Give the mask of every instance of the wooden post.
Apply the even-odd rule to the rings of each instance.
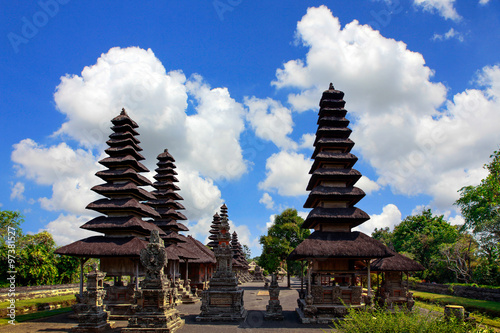
[[[367,290],[368,288],[367,295],[370,296],[371,294],[371,282],[370,265],[370,259],[368,259],[367,261],[366,259],[367,267]]]
[[[80,258],[80,296],[84,295],[83,294],[83,269],[85,260],[84,258]]]
[[[189,282],[188,284],[188,260],[186,257],[185,261],[186,265],[185,278],[185,286],[188,286]]]
[[[304,274],[303,270],[304,266],[305,263],[302,261],[300,262],[301,266],[301,292],[303,292],[304,278]]]
[[[312,294],[311,293],[311,271],[312,267],[311,266],[311,262],[308,261],[308,287],[307,285],[308,289],[308,295]]]
[[[140,262],[136,261],[135,274],[135,287],[136,291],[139,290],[139,280],[138,282],[139,274],[139,263]]]

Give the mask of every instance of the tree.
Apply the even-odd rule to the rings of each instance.
[[[288,208],[275,217],[273,225],[268,230],[267,236],[261,236],[259,241],[263,247],[263,250],[258,263],[265,269],[270,272],[276,272],[280,265],[285,262],[287,257],[300,243],[310,235],[309,229],[302,229],[301,226],[304,221],[298,214],[296,209]],[[287,268],[288,286],[290,286],[290,276],[295,272],[300,272],[300,264],[295,262],[287,261]]]
[[[19,211],[0,211],[0,235],[2,244],[2,248],[3,248],[7,239],[9,235],[15,235],[14,238],[19,239],[22,235],[22,230],[20,226],[24,221],[24,217],[22,215]]]
[[[441,244],[439,248],[442,259],[446,264],[448,269],[454,272],[456,279],[460,282],[469,283],[472,278],[472,265],[474,261],[474,255],[477,250],[477,243],[472,235],[468,233],[461,233],[459,239],[454,243],[447,243]]]
[[[251,252],[250,248],[246,245],[241,246],[243,247],[243,252],[245,256],[246,261],[251,259]]]
[[[33,235],[27,235],[21,239],[17,255],[19,259],[17,269],[20,282],[24,285],[43,285],[56,283],[57,279],[57,267],[56,269],[57,260],[54,252],[56,245],[51,234],[47,230]]]
[[[465,221],[464,227],[473,229],[474,233],[479,233],[483,232],[491,234],[500,242],[500,151],[496,151],[489,157],[493,160],[484,166],[489,172],[488,176],[482,180],[480,184],[476,186],[467,186],[460,189],[460,197],[455,203],[460,209]]]
[[[446,269],[445,263],[441,260],[440,247],[443,244],[453,244],[458,240],[459,234],[457,228],[451,225],[442,216],[434,216],[429,208],[423,211],[420,215],[407,216],[399,225],[395,226],[392,237],[394,248],[398,253],[408,253],[412,255],[414,259],[423,265],[427,269],[425,277],[442,281],[452,278],[450,271]]]
[[[391,232],[390,231],[389,227],[384,228],[377,229],[376,227],[372,233],[372,238],[376,239],[383,243],[386,247],[392,248],[394,247],[393,242],[393,236]]]

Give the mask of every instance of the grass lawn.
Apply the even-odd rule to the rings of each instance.
[[[443,306],[448,304],[453,305],[462,305],[468,312],[473,312],[473,316],[480,322],[482,321],[482,324],[495,327],[500,329],[500,302],[486,301],[453,296],[416,291],[412,291],[415,299],[417,300],[417,306],[435,311],[443,312]],[[439,306],[435,305],[439,303]]]
[[[43,311],[29,314],[21,315],[16,316],[15,321],[17,323],[36,319],[48,317],[72,311],[71,307],[66,307],[62,308],[48,311]],[[8,320],[9,322],[10,318],[1,318],[0,321],[0,326],[8,325]]]

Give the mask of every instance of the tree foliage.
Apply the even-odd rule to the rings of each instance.
[[[36,234],[30,234],[24,235],[21,228],[24,218],[20,212],[6,211],[0,211],[0,219],[1,235],[0,240],[1,244],[0,253],[0,274],[1,284],[6,284],[8,271],[16,270],[16,285],[20,286],[35,285],[42,285],[77,282],[78,278],[79,260],[76,258],[57,255],[54,252],[57,248],[52,236],[49,232],[43,231]],[[8,266],[8,258],[14,258],[13,269]]]
[[[392,237],[394,248],[397,252],[403,252],[412,253],[415,259],[427,268],[431,265],[433,257],[439,254],[439,249],[442,244],[451,244],[457,241],[459,234],[457,228],[451,225],[442,216],[434,216],[429,208],[418,215],[408,216],[398,225],[394,229]]]
[[[496,151],[491,155],[492,161],[484,166],[489,172],[487,177],[481,181],[480,185],[474,186],[466,186],[459,190],[460,194],[460,198],[454,203],[458,205],[465,220],[465,227],[473,229],[475,233],[488,233],[494,235],[498,242],[500,242],[500,151]]]
[[[268,230],[268,235],[260,237],[260,243],[263,247],[262,253],[257,263],[269,272],[276,272],[279,267],[286,259],[291,252],[305,239],[310,235],[309,229],[302,229],[301,226],[304,221],[298,214],[296,209],[288,208],[275,217],[273,225]],[[300,269],[300,264],[292,262],[287,262],[287,270],[289,274]]]

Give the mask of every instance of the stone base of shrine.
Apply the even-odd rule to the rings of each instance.
[[[326,304],[322,304],[306,305],[304,300],[298,299],[299,307],[295,309],[300,321],[304,324],[331,324],[332,321],[343,320],[345,315],[348,313],[348,309],[353,308],[360,309],[365,307],[365,304],[356,305],[352,305],[344,306],[346,305]]]
[[[177,313],[167,317],[164,315],[141,315],[136,327],[130,326],[122,329],[121,332],[148,333],[158,332],[159,333],[172,333],[183,327],[185,323],[185,321],[179,317]]]
[[[246,319],[248,313],[246,309],[242,309],[241,311],[236,313],[232,310],[228,311],[225,309],[213,309],[210,312],[196,317],[196,321],[201,322],[216,322],[220,321],[224,322],[237,321],[241,321]],[[226,312],[220,312],[220,310],[224,311]]]
[[[108,322],[100,325],[97,325],[89,323],[88,325],[83,325],[81,324],[70,329],[70,333],[95,333],[108,332],[114,328],[116,323],[112,322]]]

